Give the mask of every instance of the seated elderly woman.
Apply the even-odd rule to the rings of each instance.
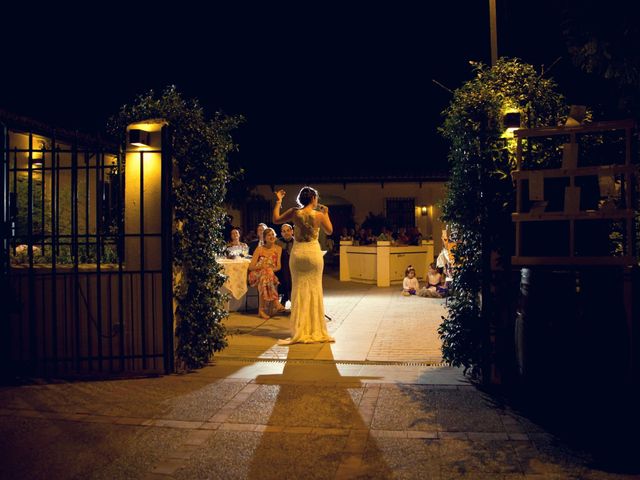
[[[231,241],[227,244],[226,249],[227,256],[232,258],[239,257],[244,257],[248,255],[249,248],[247,244],[240,241],[240,233],[238,229],[233,229],[230,233]]]

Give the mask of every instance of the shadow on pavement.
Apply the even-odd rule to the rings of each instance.
[[[263,418],[256,418],[251,403],[245,406],[245,412],[238,412],[239,418],[246,413],[251,419],[267,426],[251,459],[248,478],[256,479],[271,478],[352,478],[362,475],[368,478],[391,478],[393,474],[374,438],[370,437],[368,431],[374,412],[379,386],[365,387],[364,382],[372,377],[357,376],[358,366],[337,367],[328,357],[322,365],[295,364],[286,363],[281,374],[260,375],[254,380],[259,386],[255,394],[255,403],[269,404],[269,412],[262,411]],[[309,345],[295,345],[289,348],[303,348]]]

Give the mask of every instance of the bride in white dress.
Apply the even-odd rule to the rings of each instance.
[[[333,230],[327,206],[318,206],[318,192],[310,187],[303,187],[298,194],[297,201],[299,208],[290,208],[281,214],[281,204],[285,194],[285,190],[278,190],[272,219],[275,224],[290,222],[294,223],[294,242],[289,261],[292,281],[290,328],[292,336],[288,339],[279,341],[280,346],[298,343],[334,342],[334,339],[328,334],[324,313],[322,281],[323,257],[318,240],[319,229],[322,228],[329,236]]]

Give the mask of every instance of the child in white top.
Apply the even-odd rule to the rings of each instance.
[[[407,296],[411,295],[415,295],[419,289],[419,284],[414,267],[410,264],[405,271],[405,277],[403,281],[403,295]]]

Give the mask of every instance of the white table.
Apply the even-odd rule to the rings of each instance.
[[[245,299],[248,289],[247,281],[248,269],[250,260],[244,258],[228,259],[223,258],[216,261],[223,266],[224,274],[228,277],[223,286],[223,292],[230,294],[228,311],[236,311],[245,305]]]

